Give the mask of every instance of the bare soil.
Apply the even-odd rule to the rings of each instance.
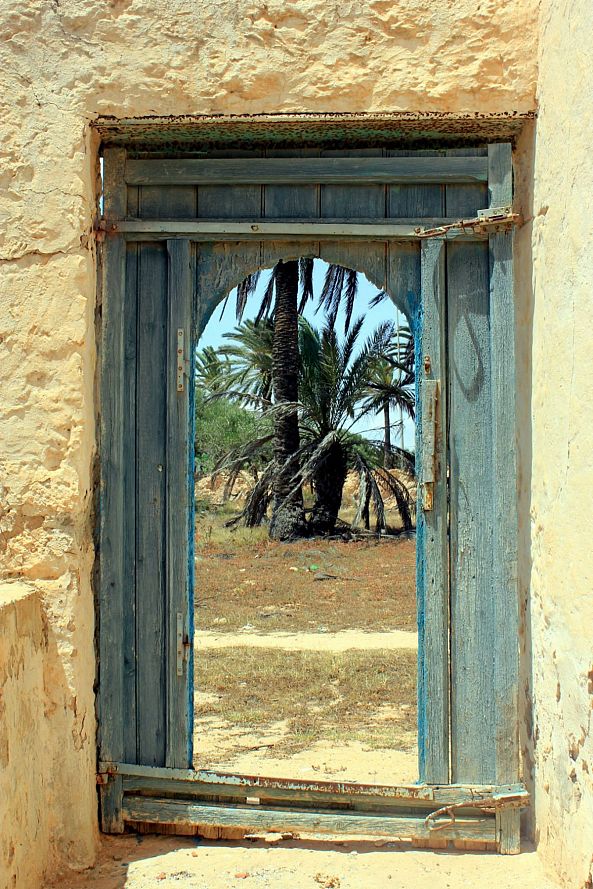
[[[236,631],[244,628],[261,632],[280,631],[291,632],[336,631],[354,628],[375,631],[416,630],[415,565],[415,540],[402,538],[370,538],[362,541],[322,540],[303,541],[287,544],[269,541],[260,530],[239,529],[235,534],[206,534],[202,521],[198,527],[196,555],[196,626],[199,630]]]
[[[416,774],[416,655],[414,651],[349,651],[345,652],[293,651],[237,647],[205,650],[197,660],[195,717],[196,743],[195,765],[200,768],[217,767],[239,770],[238,756],[249,772],[269,774],[266,758],[291,757],[282,770],[285,777],[295,776],[293,756],[308,750],[308,756],[297,764],[301,769],[309,763],[321,769],[319,743],[323,749],[324,774],[328,771],[327,762],[340,758],[347,761],[345,750],[351,748],[351,762],[340,767],[350,780],[367,780],[361,776],[361,753],[380,749],[385,771],[389,771],[390,750],[408,753],[410,772],[398,780],[413,780]],[[245,756],[249,751],[257,754],[250,763]],[[368,778],[368,765],[363,771]]]

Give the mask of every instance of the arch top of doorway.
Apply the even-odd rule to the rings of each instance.
[[[148,116],[125,118],[101,115],[92,124],[104,146],[126,145],[131,152],[199,152],[229,148],[238,149],[301,148],[305,145],[322,149],[342,148],[346,144],[352,148],[404,147],[408,148],[435,147],[444,148],[500,141],[516,141],[526,121],[534,118],[536,112],[514,112],[460,114],[436,111],[432,112],[291,113],[261,114]]]
[[[197,301],[196,336],[200,336],[217,305],[248,275],[260,270],[269,269],[280,260],[290,260],[308,257],[354,269],[364,275],[370,284],[385,292],[399,311],[405,315],[412,328],[416,326],[420,288],[420,250],[418,242],[404,242],[358,244],[354,242],[298,243],[286,240],[265,245],[246,243],[237,251],[238,244],[208,243],[201,245],[197,265]]]

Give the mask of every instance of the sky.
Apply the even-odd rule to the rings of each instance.
[[[373,308],[369,308],[369,301],[377,293],[377,289],[363,274],[359,272],[359,287],[353,311],[353,321],[362,315],[364,319],[360,340],[361,345],[382,321],[392,320],[403,325],[407,321],[390,300],[385,300]],[[221,319],[222,302],[214,311],[197,345],[200,349],[210,346],[217,348],[225,343],[224,334],[232,330],[236,327],[234,293],[233,291]],[[382,421],[382,414],[376,415],[368,414],[354,426],[353,430],[371,438],[381,439],[383,430]],[[251,318],[255,316],[269,277],[269,272],[263,271],[260,277],[256,292],[248,303],[244,317]],[[319,294],[322,288],[327,266],[322,260],[315,260],[313,281],[315,295]],[[316,299],[305,307],[304,316],[316,327],[322,327],[324,320],[323,312],[315,313]],[[414,449],[414,422],[408,418],[404,418],[403,431],[403,447]],[[338,313],[337,327],[338,333],[343,334],[344,314],[342,307]],[[401,434],[392,429],[392,443],[402,445]],[[400,417],[394,416],[391,422],[398,422]]]

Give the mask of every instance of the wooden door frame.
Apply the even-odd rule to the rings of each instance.
[[[431,597],[429,626],[434,639],[419,654],[422,666],[420,682],[435,681],[435,667],[442,694],[429,699],[424,693],[425,711],[420,717],[420,733],[429,725],[435,727],[435,744],[421,745],[425,753],[421,766],[425,784],[388,787],[231,777],[213,772],[197,772],[174,767],[162,769],[123,763],[123,698],[116,682],[102,682],[100,689],[100,769],[103,830],[119,832],[125,822],[180,823],[246,823],[243,809],[238,817],[230,809],[211,811],[213,799],[227,799],[231,805],[256,796],[283,802],[282,825],[292,824],[294,829],[345,830],[343,817],[322,809],[347,798],[349,808],[360,814],[360,825],[388,836],[412,835],[427,840],[438,825],[438,837],[460,840],[477,839],[498,843],[502,851],[517,851],[519,807],[527,800],[524,788],[517,783],[517,741],[506,733],[497,740],[497,772],[494,784],[477,786],[449,785],[449,689],[443,647],[450,644],[442,629],[449,624],[448,597]],[[111,483],[124,458],[121,434],[122,380],[116,369],[123,358],[123,298],[125,281],[124,260],[126,238],[184,239],[170,253],[179,259],[189,239],[201,241],[250,237],[259,241],[289,236],[292,242],[318,235],[324,239],[365,238],[402,237],[417,239],[417,222],[375,226],[331,222],[333,233],[322,223],[305,223],[308,228],[294,230],[300,223],[249,223],[251,234],[239,223],[209,231],[198,223],[149,223],[126,220],[124,184],[143,175],[140,160],[127,165],[124,149],[113,149],[106,167],[106,233],[101,280],[103,294],[101,416],[101,450],[102,484],[100,584],[100,671],[112,679],[120,675],[125,636],[120,586],[123,545],[121,518],[125,507],[123,490]],[[514,313],[512,279],[512,233],[503,232],[488,235],[492,267],[490,282],[492,322],[492,395],[493,459],[500,483],[495,489],[495,509],[505,509],[510,521],[495,527],[496,614],[506,621],[518,607],[516,591],[516,534],[512,525],[516,512],[515,424],[508,419],[514,416]],[[497,702],[506,707],[506,725],[517,722],[516,683],[518,648],[508,640],[495,659]],[[511,202],[512,180],[510,145],[490,145],[487,167],[491,207]],[[444,298],[444,239],[422,244],[421,272],[423,296],[437,299],[442,310]],[[432,354],[430,372],[437,380],[442,370],[433,330],[422,329],[421,355]],[[419,533],[432,535],[439,550],[444,534],[441,508],[439,521],[430,516]],[[261,808],[251,809],[247,820],[251,826],[270,825],[278,813]],[[292,808],[302,802],[316,803],[321,811],[309,822]],[[442,806],[459,806],[463,824],[442,812],[436,825],[431,815]],[[184,798],[167,803],[153,795],[168,790]],[[443,472],[433,494],[438,502],[446,495]],[[189,177],[195,177],[196,163],[178,162]],[[359,181],[349,171],[343,181]],[[446,462],[442,435],[440,459]],[[464,175],[475,176],[471,163]]]

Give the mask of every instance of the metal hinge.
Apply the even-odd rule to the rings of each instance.
[[[505,230],[521,222],[521,215],[513,212],[511,204],[503,206],[478,210],[475,217],[460,220],[432,228],[425,228],[419,227],[415,229],[415,234],[420,238],[442,237],[450,233],[469,231],[479,234],[483,234],[494,231]]]
[[[184,356],[184,332],[183,328],[178,328],[177,333],[176,364],[176,370],[177,392],[184,392],[185,363]]]
[[[184,628],[185,623],[183,614],[179,611],[176,616],[176,672],[179,677],[184,676],[184,662],[188,656],[188,652],[192,645],[190,638]]]

